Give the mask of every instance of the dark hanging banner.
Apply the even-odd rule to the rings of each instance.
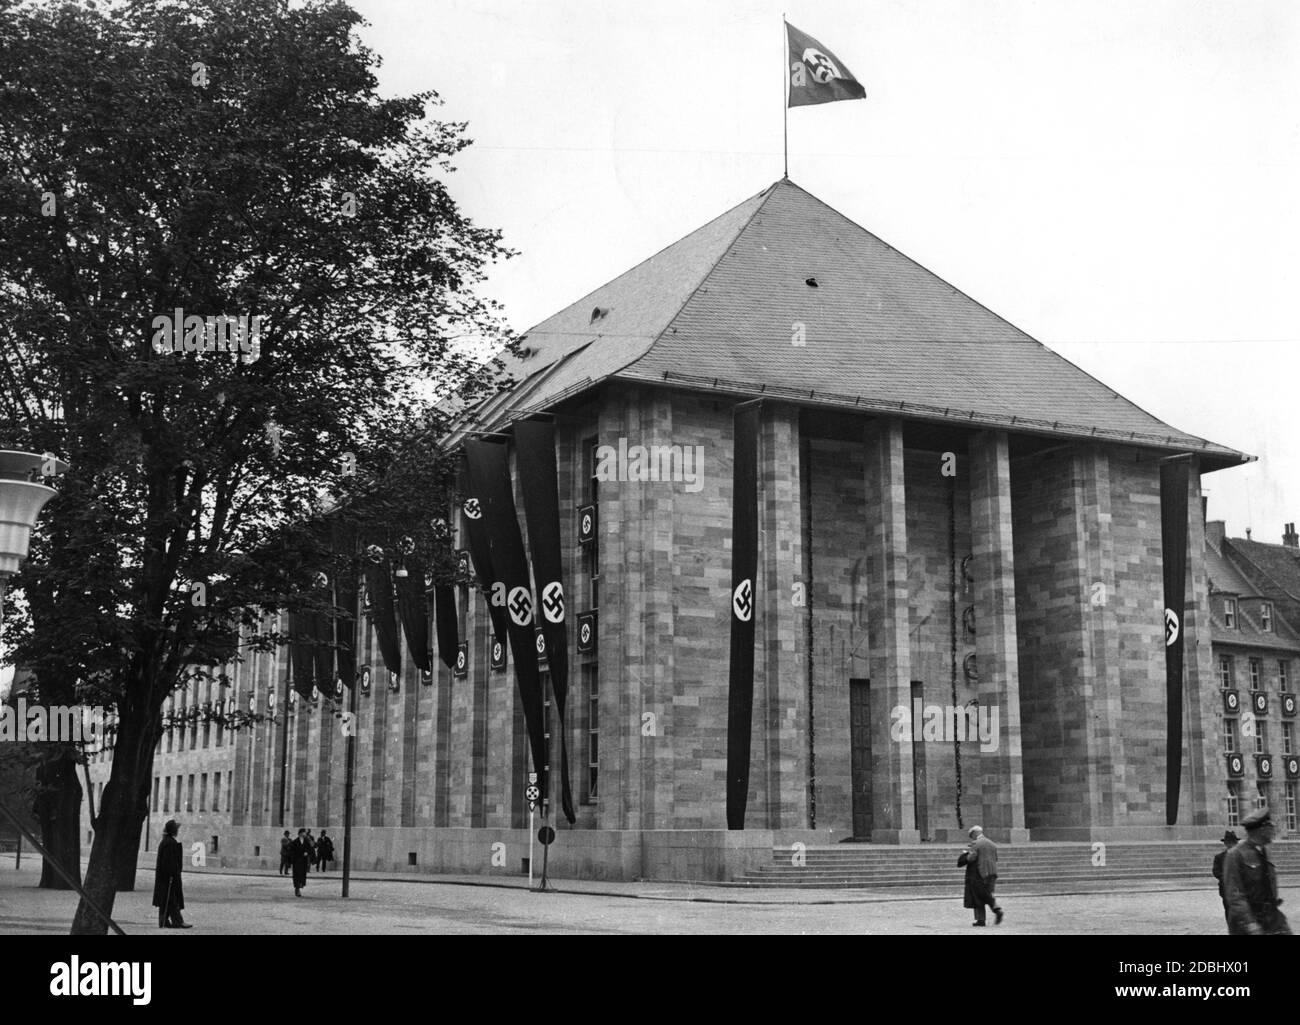
[[[734,419],[733,534],[730,604],[731,620],[727,763],[727,821],[729,829],[743,830],[748,793],[752,727],[757,555],[757,443],[761,403],[753,402],[736,407]]]
[[[530,742],[533,770],[538,774],[541,793],[547,793],[546,766],[548,762],[545,732],[543,698],[535,648],[534,613],[527,560],[519,527],[510,475],[507,449],[504,444],[468,439],[465,444],[472,486],[479,499],[490,548],[491,565],[504,587],[506,628]]]
[[[555,431],[553,418],[522,419],[514,426],[520,488],[523,502],[534,576],[538,590],[539,613],[538,620],[545,643],[546,656],[557,707],[560,742],[561,806],[567,821],[571,824],[575,822],[567,754],[566,714],[568,670],[566,603],[563,585]]]
[[[312,689],[315,670],[314,664],[316,633],[315,618],[313,614],[302,612],[289,614],[291,673],[292,686],[296,692],[306,698],[310,698]]]
[[[450,584],[434,584],[435,617],[438,652],[441,661],[449,668],[454,668],[456,663],[456,654],[459,643],[458,613],[454,586]]]
[[[359,588],[354,566],[351,559],[353,552],[349,549],[340,553],[339,563],[334,580],[336,612],[334,619],[334,639],[336,650],[336,678],[348,688],[354,687],[356,680],[355,635],[358,613]]]
[[[466,535],[479,587],[484,591],[490,619],[496,636],[504,640],[507,636],[507,615],[503,605],[492,605],[492,594],[500,582],[494,570],[483,512],[483,503],[474,477],[470,470],[467,454],[463,454],[460,474],[463,512],[465,519]]]
[[[431,666],[428,643],[429,623],[429,611],[425,591],[423,562],[415,553],[403,555],[403,567],[407,573],[406,577],[397,576],[396,581],[399,613],[411,658],[421,672],[430,672]]]
[[[363,560],[367,592],[379,648],[384,662],[390,673],[400,673],[400,650],[393,597],[393,586],[387,557],[378,545],[370,545]]]
[[[1191,458],[1179,458],[1160,465],[1161,512],[1167,707],[1167,825],[1176,825],[1179,806],[1182,754],[1183,685],[1184,632],[1183,628],[1188,528],[1188,495]]]
[[[334,665],[335,655],[333,644],[334,627],[332,616],[326,612],[312,614],[313,637],[315,648],[315,666],[314,683],[321,696],[328,696],[333,692],[335,673]]]

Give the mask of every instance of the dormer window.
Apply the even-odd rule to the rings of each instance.
[[[1227,628],[1236,628],[1237,624],[1237,604],[1235,598],[1225,598],[1223,606],[1224,621]]]
[[[1266,632],[1272,632],[1273,628],[1273,607],[1271,603],[1265,602],[1261,604],[1260,614],[1262,630]]]

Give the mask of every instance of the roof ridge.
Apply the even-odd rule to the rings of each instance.
[[[533,332],[543,324],[595,295],[615,281],[635,271],[692,236],[703,231],[738,208],[771,190],[773,186],[769,186],[744,198],[704,223],[692,229],[607,281],[603,282],[574,300],[561,306],[557,311],[543,318],[521,333],[520,338]],[[748,218],[737,234],[737,238],[749,222]],[[716,263],[704,274],[706,279]],[[598,331],[595,337],[602,337]],[[758,209],[764,205],[760,202]]]
[[[810,192],[790,180],[789,184],[832,213],[853,225],[926,273],[932,276],[975,305],[1054,357],[1063,361],[1111,393],[1116,398],[1173,431],[1196,439],[1210,445],[1217,444],[1175,428],[1150,412],[1040,340],[947,280],[920,262]]]
[[[737,244],[775,193],[777,187],[784,183],[793,185],[788,178],[782,178],[755,195],[763,197],[717,259],[709,266],[700,280],[679,305],[677,310],[658,333],[654,335],[649,345],[637,358],[624,366],[624,370],[648,356],[659,342],[668,334],[681,315],[721,263]],[[737,208],[732,206],[728,212]]]

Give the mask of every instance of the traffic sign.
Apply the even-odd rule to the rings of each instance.
[[[543,826],[538,832],[537,836],[540,843],[544,846],[548,846],[555,840],[555,830],[549,826]]]

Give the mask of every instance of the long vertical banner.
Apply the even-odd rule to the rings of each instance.
[[[744,829],[749,779],[752,725],[757,553],[757,440],[761,405],[758,401],[737,406],[734,416],[734,466],[733,489],[730,658],[727,746],[727,785],[726,808],[728,829]]]
[[[364,560],[365,577],[378,644],[385,666],[393,673],[400,673],[400,651],[393,599],[393,584],[386,555],[378,545],[370,545],[367,550]]]
[[[435,624],[439,658],[449,669],[454,668],[459,644],[459,626],[455,590],[453,584],[434,583]]]
[[[335,526],[333,536],[334,558],[333,573],[334,595],[336,608],[334,622],[334,640],[336,651],[336,679],[349,688],[355,685],[356,677],[356,630],[358,622],[358,591],[357,568],[353,560],[356,553],[356,530],[352,526]]]
[[[534,615],[528,567],[514,501],[506,445],[467,439],[465,447],[474,489],[478,495],[489,544],[491,564],[501,588],[494,587],[489,599],[489,609],[500,595],[505,599],[505,621],[532,752],[533,770],[537,773],[542,794],[547,792],[546,766],[548,762],[544,720],[544,706],[535,646]]]
[[[314,613],[296,612],[289,615],[291,678],[293,688],[304,698],[311,698],[315,667],[314,660],[315,626]]]
[[[465,517],[466,537],[475,572],[480,588],[485,591],[485,599],[495,635],[504,644],[507,639],[507,619],[504,606],[492,604],[492,594],[500,582],[492,562],[486,525],[483,516],[484,507],[480,489],[470,469],[467,454],[462,454],[461,475],[462,510]]]
[[[546,645],[550,678],[556,701],[560,742],[561,806],[567,821],[575,823],[567,755],[567,730],[565,717],[568,676],[566,606],[562,578],[562,555],[559,518],[559,505],[554,420],[548,417],[522,420],[515,425],[519,479],[534,575],[538,589],[539,621]]]
[[[397,577],[398,608],[411,659],[421,672],[430,672],[431,666],[428,645],[429,613],[425,591],[423,560],[413,553],[403,555],[403,567],[408,575]]]
[[[1188,494],[1191,457],[1162,463],[1160,469],[1161,521],[1166,669],[1167,725],[1167,824],[1176,825],[1179,805],[1182,755],[1183,675],[1185,590],[1188,525]]]

